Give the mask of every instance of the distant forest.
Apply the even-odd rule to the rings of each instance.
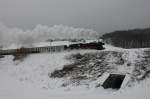
[[[117,47],[128,48],[143,48],[150,47],[150,28],[145,28],[147,29],[137,29],[131,30],[121,31],[117,31],[109,33],[103,34],[105,35],[101,35],[103,36],[101,37],[105,43],[113,45]]]

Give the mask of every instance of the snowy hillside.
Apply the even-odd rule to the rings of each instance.
[[[5,56],[4,58],[0,58],[0,99],[92,99],[90,98],[97,99],[101,98],[104,99],[140,99],[144,97],[150,97],[149,93],[150,89],[149,81],[150,82],[148,73],[150,69],[148,65],[150,64],[149,54],[149,49],[131,49],[129,50],[125,49],[117,48],[107,45],[105,45],[106,50],[101,51],[91,50],[77,50],[66,52],[55,53],[33,54],[28,56],[21,60],[13,61],[14,56]],[[105,90],[103,87],[99,86],[107,73],[116,73],[129,75],[129,78],[125,80],[124,86],[119,90],[115,90],[109,89]],[[64,66],[69,66],[74,64],[73,70],[69,71],[62,75],[62,73]],[[84,76],[87,79],[75,79],[75,83],[79,81],[78,85],[74,84],[72,78],[79,78]],[[69,82],[68,86],[61,86],[65,84]],[[54,71],[58,72],[55,75]],[[80,55],[81,59],[77,56]],[[51,78],[52,73],[54,74]],[[81,64],[75,64],[80,63]]]

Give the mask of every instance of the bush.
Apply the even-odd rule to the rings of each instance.
[[[128,48],[143,48],[150,47],[150,28],[146,29],[137,29],[133,30],[121,31],[117,31],[105,34],[101,37],[105,43],[110,44],[117,47]]]
[[[109,72],[114,69],[117,68],[116,65],[123,65],[126,61],[123,59],[122,54],[124,53],[111,51],[105,51],[107,52],[91,53],[86,53],[82,55],[78,53],[77,54],[73,54],[67,58],[73,61],[73,63],[66,65],[61,69],[60,70],[56,70],[50,74],[49,73],[49,77],[54,78],[67,78],[67,81],[69,77],[69,84],[68,83],[68,82],[63,85],[64,86],[75,83],[76,83],[76,85],[80,84],[82,82],[87,81],[85,80],[93,81],[98,79],[103,73],[108,72]],[[108,61],[112,59],[112,58],[116,58],[111,62],[112,61]],[[112,66],[109,65],[111,64]],[[112,65],[113,64],[115,65]]]
[[[26,49],[22,47],[22,48],[16,50],[16,53],[13,54],[14,58],[13,61],[19,60],[23,60],[27,55],[28,54]]]
[[[0,55],[0,58],[4,58],[4,56],[2,55]]]

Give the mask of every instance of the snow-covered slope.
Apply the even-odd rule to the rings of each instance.
[[[101,99],[99,98],[106,99],[140,99],[142,98],[149,99],[150,85],[149,86],[150,79],[145,80],[140,83],[134,83],[134,86],[130,87],[127,86],[117,91],[115,90],[110,90],[112,89],[105,90],[101,87],[95,88],[94,83],[93,84],[92,82],[90,86],[87,86],[83,85],[75,87],[71,86],[63,87],[60,86],[62,83],[64,79],[62,78],[51,78],[49,77],[49,73],[53,72],[55,70],[62,69],[63,65],[70,64],[70,61],[66,59],[66,57],[72,54],[79,53],[83,54],[86,53],[95,53],[104,52],[102,51],[88,50],[83,50],[81,51],[77,50],[79,51],[74,51],[58,53],[53,53],[35,54],[29,55],[23,60],[13,61],[13,56],[5,56],[4,58],[0,58],[0,99],[92,99],[90,98],[97,99]],[[123,55],[123,57],[128,59],[132,65],[141,60],[143,58],[138,58],[143,55],[143,50],[145,49],[134,49],[128,50],[117,48],[110,46],[107,45],[105,50],[104,51],[111,51],[123,52],[128,53]],[[119,66],[119,71],[122,72],[132,72],[133,68],[123,67]],[[109,59],[110,63],[114,61]],[[108,58],[112,58],[111,54]]]

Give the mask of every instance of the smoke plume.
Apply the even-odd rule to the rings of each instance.
[[[10,28],[6,26],[2,23],[0,23],[0,45],[18,44],[21,45],[31,45],[33,43],[44,41],[48,39],[54,39],[52,40],[59,39],[94,39],[98,38],[99,34],[95,31],[91,29],[77,28],[61,25],[55,25],[51,27],[49,27],[45,25],[37,25],[34,29],[30,30],[23,31],[22,29],[16,28]]]

